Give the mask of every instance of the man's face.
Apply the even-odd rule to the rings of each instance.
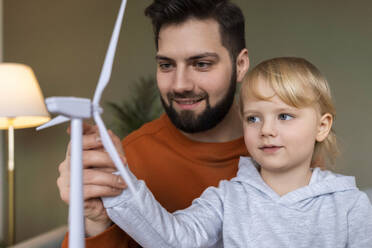
[[[230,109],[234,99],[236,80],[235,65],[233,66],[228,50],[222,46],[219,30],[217,22],[211,19],[203,20],[190,19],[185,22],[178,24],[167,25],[162,27],[159,34],[157,58],[157,78],[158,86],[164,108],[174,125],[178,128],[187,133],[192,133],[205,131],[214,127],[223,119]]]

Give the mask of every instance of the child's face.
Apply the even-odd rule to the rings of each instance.
[[[248,96],[243,102],[243,122],[245,143],[248,150],[251,155],[260,165],[262,170],[277,172],[286,171],[300,167],[310,168],[314,146],[316,141],[322,141],[325,137],[322,136],[322,118],[315,107],[296,108],[288,105],[281,100],[274,92],[268,84],[264,82],[260,82],[258,92],[264,96],[274,96],[266,101],[258,99],[252,96]]]

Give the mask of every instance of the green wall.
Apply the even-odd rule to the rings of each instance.
[[[298,56],[307,58],[319,67],[329,80],[335,97],[337,110],[336,130],[344,149],[343,156],[338,160],[336,171],[356,176],[359,186],[363,188],[372,187],[372,168],[369,159],[372,119],[370,107],[372,106],[372,90],[370,65],[372,37],[372,1],[277,1],[273,0],[259,1],[235,0],[244,10],[247,23],[247,44],[253,66],[263,59],[278,56]],[[94,91],[119,6],[121,0],[67,0],[61,1],[39,0],[4,0],[4,61],[9,62],[18,62],[30,65],[34,70],[45,96],[66,96],[91,97]],[[58,175],[58,165],[64,158],[68,138],[65,125],[37,132],[33,129],[16,130],[16,190],[17,242],[26,239],[63,224],[67,223],[67,205],[60,200],[56,182]],[[154,57],[155,53],[150,22],[144,17],[143,12],[149,1],[139,1],[129,0],[118,49],[111,82],[103,96],[103,101],[118,101],[129,96],[128,86],[140,77],[154,75],[155,69]],[[110,121],[109,115],[105,113],[106,124]]]
[[[4,224],[5,224],[3,220],[6,218],[5,215],[5,210],[3,205],[5,197],[4,194],[4,186],[3,182],[5,181],[4,173],[5,173],[6,166],[4,156],[5,156],[4,151],[5,153],[4,131],[0,130],[0,221],[1,219],[0,226],[0,243],[5,237],[4,228],[5,228]],[[3,0],[0,0],[0,62],[2,62],[3,58]]]

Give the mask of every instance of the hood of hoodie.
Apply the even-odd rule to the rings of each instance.
[[[304,211],[309,207],[311,207],[312,203],[317,200],[317,196],[344,191],[357,190],[355,179],[354,177],[337,174],[326,170],[322,170],[319,168],[314,168],[312,174],[310,181],[308,185],[297,189],[282,196],[278,194],[264,182],[259,172],[257,163],[249,157],[241,157],[239,163],[239,170],[236,177],[230,181],[238,182],[247,187],[252,187],[259,191],[267,198],[281,205],[291,208]]]

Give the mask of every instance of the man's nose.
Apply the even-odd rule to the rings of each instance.
[[[176,70],[176,71],[173,84],[173,91],[181,93],[182,92],[188,91],[192,91],[194,88],[194,84],[192,83],[192,79],[191,79],[186,67],[184,66],[178,66]]]

